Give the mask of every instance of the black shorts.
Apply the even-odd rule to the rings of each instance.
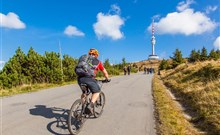
[[[78,81],[79,86],[81,84],[86,84],[92,93],[99,93],[101,91],[100,87],[95,79],[91,77],[80,77],[77,79]]]

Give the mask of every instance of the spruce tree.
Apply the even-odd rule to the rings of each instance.
[[[167,60],[163,59],[160,64],[159,67],[160,70],[168,69],[169,68],[169,64]]]
[[[202,51],[200,56],[200,60],[203,61],[207,60],[208,56],[207,55],[207,50],[204,46],[202,49]]]
[[[179,49],[175,49],[177,50],[172,54],[175,56],[171,57],[172,61],[172,67],[174,68],[178,66],[179,65],[184,62],[184,59],[183,59],[181,51]]]
[[[196,56],[197,58],[197,54],[195,49],[194,48],[191,52],[189,59],[189,62],[195,62],[197,60]]]
[[[209,54],[209,59],[217,60],[217,54],[215,50],[213,49],[212,49]]]

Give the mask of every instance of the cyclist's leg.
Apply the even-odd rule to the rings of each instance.
[[[92,96],[91,102],[94,103],[95,103],[98,98],[100,94],[100,92],[96,92],[98,93],[93,93]]]
[[[96,81],[95,79],[91,78],[92,79],[88,79],[86,83],[92,93],[91,102],[89,106],[89,108],[93,114],[94,111],[94,104],[99,97],[100,91],[101,91],[100,87]]]
[[[78,78],[79,83],[83,83],[87,84],[88,88],[89,88],[93,95],[92,96],[92,102],[94,103],[97,99],[101,90],[100,87],[95,79],[90,77],[83,77],[79,79]]]
[[[90,82],[87,82],[88,86],[92,93],[92,95],[91,99],[92,97],[91,102],[94,103],[95,103],[99,96],[101,90],[99,85],[98,84],[95,80],[91,80]]]

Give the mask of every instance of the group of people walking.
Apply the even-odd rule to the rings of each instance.
[[[128,74],[129,76],[131,71],[131,66],[129,64],[128,66],[124,66],[123,71],[124,71],[124,75]]]
[[[131,65],[127,65],[129,66],[124,66],[123,71],[124,71],[124,75],[130,75],[131,69]],[[155,72],[154,69],[155,68],[150,68],[144,67],[144,74],[153,74]]]
[[[145,73],[150,74],[154,73],[154,68],[150,68],[144,67],[144,73],[147,74]]]

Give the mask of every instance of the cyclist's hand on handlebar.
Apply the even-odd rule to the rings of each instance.
[[[110,82],[112,80],[108,78],[107,79],[106,77],[105,82]]]

